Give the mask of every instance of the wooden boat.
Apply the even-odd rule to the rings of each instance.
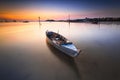
[[[66,38],[59,34],[51,31],[46,31],[46,33],[47,41],[56,48],[66,54],[72,57],[74,57],[78,56],[78,55],[80,52],[80,50],[76,48],[74,44],[66,39]]]

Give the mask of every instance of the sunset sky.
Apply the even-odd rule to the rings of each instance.
[[[37,20],[39,16],[40,16],[42,20],[51,19],[58,19],[56,20],[63,19],[68,19],[68,14],[70,14],[72,20],[73,19],[79,18],[92,17],[120,17],[120,0],[0,0],[0,18],[16,19],[29,20]]]

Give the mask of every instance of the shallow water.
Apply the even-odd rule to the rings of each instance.
[[[25,23],[16,22],[18,23],[0,23],[0,80],[120,80],[120,23],[103,23],[99,24],[81,23],[69,23],[71,24],[64,22],[42,22],[40,26],[39,23],[35,22]],[[79,47],[82,51],[79,56],[75,58],[71,58],[56,49],[52,46],[46,42],[46,38],[45,33],[46,30],[49,30],[53,31],[58,32],[63,35],[75,44],[78,49]]]

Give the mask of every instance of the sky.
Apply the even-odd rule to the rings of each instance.
[[[63,19],[65,20],[68,19],[68,15],[70,15],[70,18],[73,19],[79,19],[87,17],[91,18],[96,17],[120,17],[120,0],[1,0],[0,3],[0,18],[16,19],[21,20],[36,20],[40,15],[41,20],[52,19],[60,20]]]

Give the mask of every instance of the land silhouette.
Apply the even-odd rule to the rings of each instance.
[[[59,20],[51,19],[43,20],[41,21],[48,22],[88,22],[95,23],[102,22],[115,21],[120,21],[120,17],[109,17],[95,18],[86,18],[88,17],[81,19],[77,18],[79,19],[71,19],[63,20]],[[18,20],[12,19],[0,18],[0,22],[22,22],[26,23],[29,22],[33,22],[30,20]],[[36,21],[38,21],[37,19]]]

